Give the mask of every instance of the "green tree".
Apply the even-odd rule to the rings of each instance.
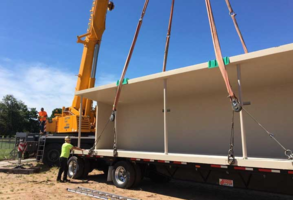
[[[22,101],[18,101],[13,95],[5,95],[0,103],[0,134],[3,135],[15,135],[16,132],[38,132],[39,128],[37,117],[37,112],[35,108],[29,109],[27,107]]]

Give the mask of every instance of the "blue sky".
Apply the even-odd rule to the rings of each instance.
[[[31,107],[38,107],[43,106],[49,110],[55,107],[69,106],[73,97],[75,84],[83,48],[81,44],[76,44],[76,36],[86,33],[87,26],[92,0],[52,0],[48,1],[32,0],[27,1],[11,0],[0,0],[0,88],[0,98],[7,93],[11,93],[24,101]],[[243,1],[235,0],[230,0],[248,48],[249,52],[293,42],[292,32],[293,0],[247,0]],[[215,58],[204,0],[175,0],[174,14],[167,70],[183,67],[211,60]],[[144,0],[114,0],[115,9],[107,14],[106,26],[100,51],[97,73],[97,85],[103,84],[117,80],[122,70],[144,2]],[[171,0],[150,0],[149,6],[146,13],[141,30],[126,77],[131,78],[156,73],[161,71]],[[224,0],[211,0],[215,19],[222,48],[223,56],[230,56],[242,54],[243,50],[229,14]]]

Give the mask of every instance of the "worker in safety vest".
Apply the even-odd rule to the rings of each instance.
[[[65,138],[65,142],[62,146],[62,149],[60,157],[60,168],[58,173],[57,182],[68,182],[67,177],[68,170],[68,166],[67,164],[71,149],[72,150],[81,150],[83,153],[83,149],[76,147],[75,147],[71,144],[71,140],[69,136],[66,136]],[[63,180],[61,180],[61,176],[64,171]]]
[[[44,129],[47,117],[47,112],[43,110],[45,109],[43,108],[41,108],[41,111],[39,113],[39,118],[38,116],[40,123],[40,134],[44,134]]]

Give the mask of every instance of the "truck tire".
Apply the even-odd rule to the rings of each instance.
[[[43,157],[43,162],[45,165],[52,166],[59,166],[59,159],[61,152],[61,144],[50,144],[45,147],[45,151]]]
[[[119,188],[127,189],[134,185],[135,177],[135,171],[133,165],[129,162],[123,161],[119,161],[113,166],[112,175],[112,179],[115,186]]]
[[[134,183],[132,187],[135,187],[139,185],[143,178],[142,173],[142,171],[140,165],[136,163],[132,164],[134,165],[135,173],[135,179]]]
[[[84,173],[84,160],[75,156],[71,156],[73,157],[70,157],[67,164],[68,164],[68,177],[75,179],[79,179],[83,177]]]

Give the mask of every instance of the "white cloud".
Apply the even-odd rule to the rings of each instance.
[[[1,98],[7,94],[11,94],[19,100],[21,100],[27,105],[31,108],[35,107],[39,110],[43,106],[49,115],[54,108],[59,108],[63,106],[70,106],[73,98],[76,81],[76,76],[68,71],[63,71],[57,68],[40,63],[18,63],[11,62],[7,63],[0,63],[0,96]]]
[[[74,95],[77,78],[76,75],[69,71],[56,66],[49,66],[43,63],[39,63],[35,62],[31,63],[16,62],[12,61],[6,62],[0,62],[0,98],[8,94],[11,94],[19,100],[22,100],[30,108],[36,108],[39,110],[43,106],[50,116],[50,114],[54,108],[58,108],[71,106]],[[101,85],[117,81],[114,75],[103,74],[97,78],[97,84]]]

